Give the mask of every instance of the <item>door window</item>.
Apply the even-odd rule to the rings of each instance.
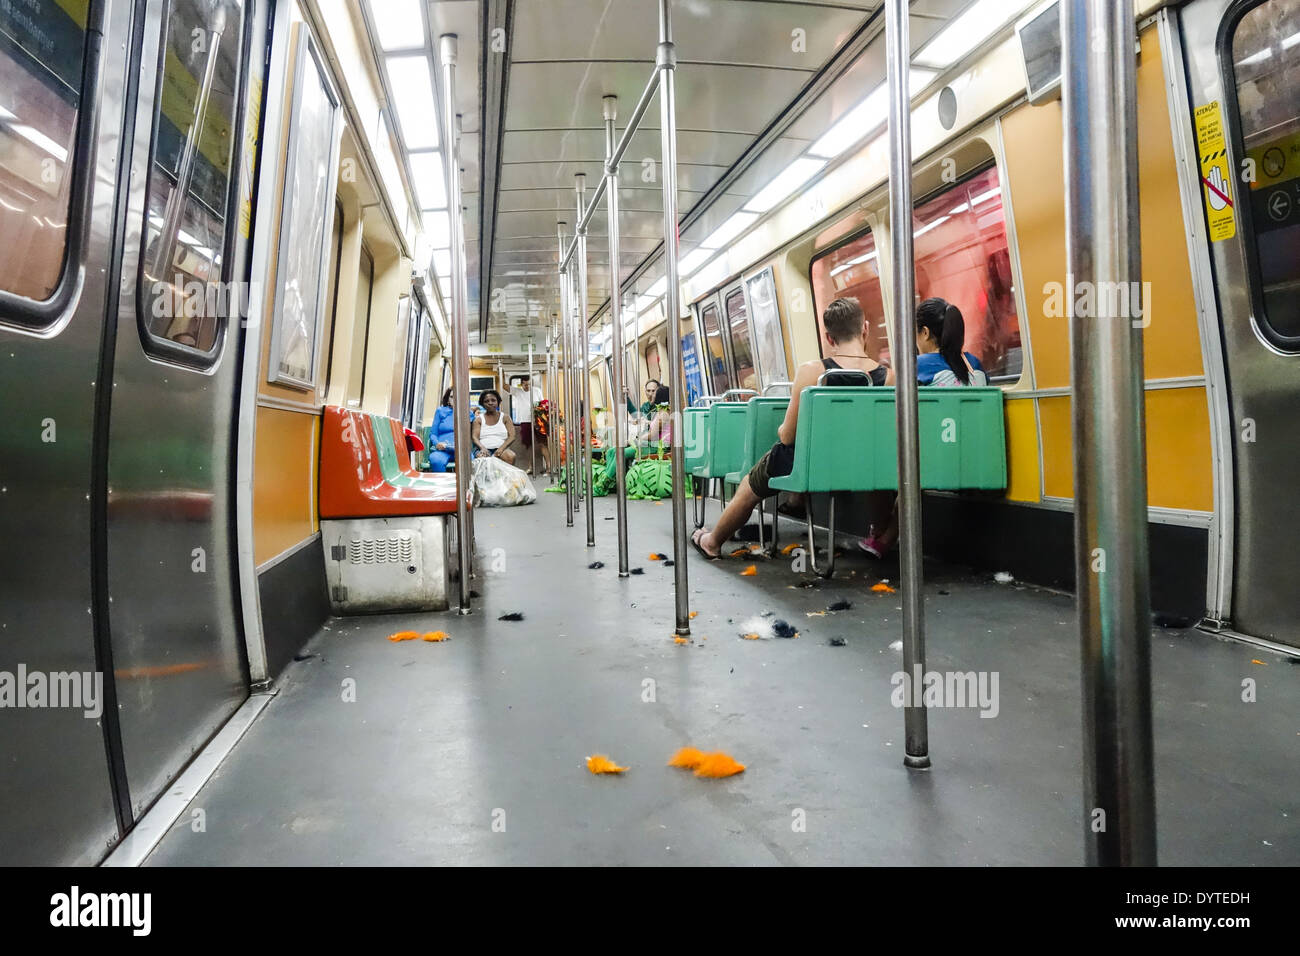
[[[1276,346],[1300,352],[1300,78],[1300,4],[1292,0],[1269,0],[1247,11],[1236,24],[1231,40],[1228,88],[1235,103],[1241,145],[1256,174],[1249,184],[1248,211],[1242,216],[1244,237],[1251,260],[1251,285],[1259,328]]]
[[[721,395],[730,388],[730,384],[718,310],[712,301],[700,308],[700,317],[705,339],[704,343],[703,358],[706,365],[705,383],[711,395]]]
[[[141,261],[140,312],[149,350],[171,355],[187,352],[210,365],[231,312],[236,306],[222,281],[234,174],[243,0],[216,0],[200,4],[190,0],[170,0],[166,9],[158,75],[158,101],[151,150]]]
[[[732,347],[734,378],[739,388],[758,389],[756,372],[752,353],[748,313],[743,289],[737,288],[726,296],[725,305],[729,334]]]
[[[88,59],[86,9],[83,3],[78,17],[66,5],[48,1],[36,4],[37,15],[28,10],[29,4],[0,3],[0,236],[0,290],[30,301],[43,302],[55,295],[64,273],[74,193],[89,187],[89,156],[78,155],[77,132],[83,113],[83,79]]]

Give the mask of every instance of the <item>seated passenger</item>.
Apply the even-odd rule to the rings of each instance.
[[[653,417],[650,421],[647,433],[647,443],[654,445],[661,441],[666,447],[671,445],[672,439],[672,424],[670,411],[668,407],[670,402],[669,390],[666,386],[658,385],[654,394],[653,400],[642,407],[650,406],[649,411],[653,413]]]
[[[880,365],[867,354],[867,332],[861,307],[854,298],[839,298],[830,303],[823,314],[827,358],[806,362],[799,366],[791,392],[791,398],[784,420],[778,430],[779,440],[741,481],[734,496],[713,528],[697,530],[692,537],[692,545],[710,561],[719,557],[724,544],[748,519],[758,501],[778,493],[768,485],[769,478],[787,476],[792,470],[800,396],[803,389],[814,386],[826,371],[836,369],[856,370],[867,373],[874,385],[888,385],[894,382],[893,370]],[[852,384],[850,379],[842,384]]]
[[[475,457],[496,457],[513,466],[516,455],[509,447],[516,440],[517,434],[515,428],[508,415],[501,411],[502,398],[495,389],[487,389],[480,394],[480,404],[483,410],[483,415],[475,420],[472,427],[472,439],[476,449]]]
[[[987,377],[977,357],[964,351],[964,320],[959,308],[936,296],[921,302],[916,311],[917,377],[919,385],[950,386],[987,386]],[[870,536],[859,541],[860,549],[880,559],[893,548],[898,538],[897,496],[892,493],[877,493],[892,496],[888,521],[873,525]],[[878,514],[883,504],[878,502],[876,508]]]
[[[452,404],[453,388],[447,388],[444,393],[440,406],[436,409],[433,422],[430,427],[427,445],[429,452],[429,470],[435,472],[446,472],[449,463],[454,460],[454,410]],[[474,418],[474,412],[471,408],[471,422]]]
[[[919,355],[917,361],[917,377],[919,385],[951,386],[987,386],[987,378],[977,357],[964,351],[964,319],[959,309],[942,298],[925,299],[916,309],[916,338]]]

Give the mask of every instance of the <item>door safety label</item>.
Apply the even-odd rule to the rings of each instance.
[[[1235,236],[1235,216],[1231,169],[1228,156],[1220,103],[1215,101],[1195,109],[1195,118],[1201,178],[1210,240],[1216,242]]]

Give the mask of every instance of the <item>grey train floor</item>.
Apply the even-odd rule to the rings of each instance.
[[[645,557],[671,550],[671,505],[630,502],[631,563],[645,574],[617,579],[612,498],[596,502],[597,548],[586,549],[583,515],[566,531],[561,496],[540,493],[538,505],[477,514],[480,600],[473,615],[389,615],[331,620],[279,682],[278,694],[191,805],[205,810],[205,832],[193,833],[188,810],[147,860],[150,865],[835,864],[1077,865],[1083,862],[1079,661],[1070,596],[991,581],[953,568],[927,566],[928,668],[999,672],[999,714],[987,720],[974,709],[929,711],[932,771],[903,769],[903,712],[891,706],[891,675],[900,669],[898,595],[869,591],[881,571],[864,557],[845,555],[832,583],[801,590],[787,560],[757,563],[757,576],[739,575],[747,560],[690,561],[694,644],[672,643],[671,570]],[[1300,862],[1300,671],[1285,659],[1194,632],[1156,631],[1152,642],[1160,863],[1294,865]],[[684,745],[727,751],[749,767],[740,776],[710,781],[664,765]],[[800,629],[797,639],[742,640],[739,622],[768,609]],[[583,761],[599,752],[631,768],[621,777],[591,775]],[[448,631],[447,643],[388,642],[388,633],[408,629]],[[809,618],[840,598],[854,602],[851,610]],[[1258,703],[1242,703],[1242,679],[1255,678]],[[355,679],[356,702],[342,701],[346,678]],[[497,621],[512,610],[525,613],[520,624]],[[645,679],[653,679],[654,702],[643,702]]]

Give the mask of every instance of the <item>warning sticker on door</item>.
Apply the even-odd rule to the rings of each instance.
[[[1235,236],[1235,216],[1232,180],[1220,105],[1218,100],[1195,109],[1195,118],[1200,171],[1210,240],[1216,242]]]

